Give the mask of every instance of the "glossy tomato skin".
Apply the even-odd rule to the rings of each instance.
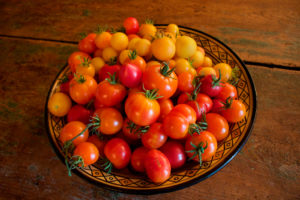
[[[95,42],[96,35],[95,33],[91,33],[83,39],[79,41],[78,48],[81,52],[84,52],[88,54],[91,54],[96,51],[97,48]]]
[[[183,139],[187,136],[189,128],[189,123],[185,116],[182,114],[178,112],[173,112],[171,111],[165,118],[163,122],[163,129],[166,135],[171,138],[174,139]]]
[[[69,88],[70,82],[73,78],[74,77],[73,74],[70,74],[66,76],[62,79],[61,80],[60,88],[60,92],[62,92],[66,94],[69,94]]]
[[[74,73],[76,72],[76,67],[82,63],[83,61],[84,63],[84,58],[89,59],[91,59],[91,57],[86,53],[79,51],[75,52],[74,52],[69,56],[68,60],[68,64],[73,74]]]
[[[158,121],[162,122],[166,116],[170,113],[174,106],[172,101],[169,99],[162,99],[164,100],[159,99],[158,101],[160,106],[160,116],[158,120]]]
[[[91,111],[82,106],[77,104],[72,107],[68,113],[67,117],[67,121],[69,122],[74,121],[80,121],[84,123],[84,124],[88,124],[91,115]]]
[[[125,29],[127,35],[131,34],[135,34],[138,33],[139,29],[139,24],[137,19],[133,17],[129,17],[125,19],[123,23],[123,25]]]
[[[222,109],[223,111],[224,107],[224,102],[226,102],[220,99],[216,98],[217,99],[213,99],[213,108],[212,106],[211,112],[216,113],[220,113]]]
[[[215,113],[209,113],[206,115],[207,127],[207,131],[211,132],[216,138],[218,142],[224,139],[228,136],[229,130],[229,126],[227,120],[219,114]]]
[[[136,140],[140,139],[142,134],[141,129],[142,127],[138,125],[137,125],[132,122],[131,122],[127,117],[124,121],[122,129],[122,131],[125,137],[131,140]]]
[[[213,104],[211,99],[208,95],[200,93],[197,96],[195,101],[188,101],[187,104],[191,106],[195,111],[196,112],[197,120],[200,120],[202,116],[202,113],[209,113],[212,108]]]
[[[138,87],[142,79],[142,73],[141,69],[137,66],[133,64],[127,63],[121,67],[121,68],[119,72],[119,78],[122,84],[127,87],[130,88]]]
[[[196,113],[194,109],[190,106],[186,104],[177,104],[172,110],[173,114],[174,112],[178,112],[185,116],[185,117],[189,124],[193,124],[196,123]]]
[[[82,78],[83,76],[84,81],[82,81],[78,80],[78,77],[74,77],[71,81],[70,84],[70,88],[69,90],[71,98],[77,103],[80,104],[86,104],[92,100],[95,95],[95,94],[97,87],[97,83],[94,78],[87,75],[81,75]]]
[[[214,79],[217,79],[211,75],[208,75],[201,80],[200,92],[206,94],[210,97],[214,97],[218,95],[220,92],[222,88],[220,84],[220,82],[216,83],[213,82],[215,82]]]
[[[59,140],[64,144],[66,141],[70,140],[76,136],[83,131],[86,127],[86,125],[81,122],[77,121],[74,121],[67,123],[62,129],[59,136]],[[76,146],[81,143],[86,141],[89,135],[89,133],[87,129],[86,131],[72,142],[75,146]]]
[[[221,84],[222,86],[220,93],[215,97],[221,99],[225,101],[227,98],[231,97],[233,99],[237,99],[237,91],[236,87],[229,83],[225,83]]]
[[[132,154],[131,159],[131,165],[134,170],[138,172],[145,172],[145,166],[144,164],[146,156],[149,150],[148,148],[144,147],[139,147],[135,149]]]
[[[231,105],[230,108],[226,109],[221,111],[221,115],[229,122],[233,123],[241,121],[245,116],[246,114],[246,109],[244,104],[239,100],[233,100]]]
[[[83,142],[76,146],[76,147],[73,154],[75,156],[81,156],[84,162],[84,167],[88,166],[89,165],[94,164],[99,158],[99,152],[97,148],[93,143],[87,142]]]
[[[207,131],[204,131],[199,134],[195,133],[190,137],[187,138],[185,145],[185,150],[186,152],[192,150],[195,148],[191,145],[191,143],[197,146],[202,142],[204,146],[202,147],[205,147],[207,143],[207,147],[201,155],[202,157],[202,161],[208,161],[215,155],[217,148],[217,141],[214,135],[211,133]],[[199,162],[199,158],[200,157],[196,156],[192,159],[194,160],[198,162]],[[193,153],[189,152],[187,154],[187,155],[190,159],[193,155]]]
[[[146,63],[144,59],[140,56],[136,55],[137,56],[133,59],[129,58],[125,60],[124,64],[130,63],[135,65],[139,67],[140,68],[142,72],[144,72],[146,68]]]
[[[112,163],[115,168],[120,169],[125,168],[128,164],[130,161],[131,155],[131,151],[128,145],[123,139],[117,138],[113,138],[107,142],[104,148],[104,153],[107,159]]]
[[[115,74],[117,79],[118,79],[120,68],[121,70],[121,66],[117,64],[115,65],[106,65],[108,64],[105,65],[99,70],[98,75],[99,81],[101,82],[107,78],[111,77],[109,76]]]
[[[180,142],[173,140],[169,141],[167,141],[160,149],[161,152],[165,154],[165,155],[168,159],[171,165],[172,170],[173,169],[176,169],[181,167],[185,164],[186,160],[186,156],[185,151],[183,146]]]
[[[104,158],[104,147],[106,143],[106,141],[105,140],[101,140],[97,135],[93,135],[89,137],[88,136],[87,142],[93,143],[97,148],[99,152],[99,156],[100,158]]]
[[[155,183],[161,183],[165,181],[170,177],[171,171],[171,167],[170,163],[168,159],[161,151],[155,149],[151,149],[153,150],[148,151],[145,161],[145,165],[147,176]]]
[[[149,90],[152,89],[158,89],[158,95],[163,97],[161,98],[163,99],[167,99],[171,97],[176,92],[178,85],[178,80],[177,76],[174,71],[168,76],[170,77],[162,75],[160,71],[161,67],[160,65],[153,65],[148,67],[147,67],[144,73],[143,72],[142,84],[143,82],[145,88]]]
[[[144,93],[133,93],[128,96],[128,97],[125,102],[125,112],[128,118],[136,124],[142,126],[146,126],[151,124],[155,122],[158,118],[160,114],[160,107],[158,102],[154,99],[150,99],[146,97]]]
[[[141,139],[144,146],[150,149],[157,149],[161,147],[167,140],[167,135],[165,134],[161,123],[156,123],[158,122],[151,124],[149,129],[146,133],[142,135]]]
[[[178,75],[178,89],[183,92],[191,93],[195,88],[194,87],[193,82],[195,75],[187,71],[183,72]]]
[[[106,107],[104,108],[100,108],[96,110],[95,109],[94,116],[95,117],[97,116],[100,120],[100,125],[98,129],[101,133],[108,135],[112,135],[115,134],[121,130],[123,125],[123,118],[121,114],[117,109],[110,107]]]

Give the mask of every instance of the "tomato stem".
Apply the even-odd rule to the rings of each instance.
[[[104,158],[100,160],[104,163],[100,165],[105,168],[103,169],[106,171],[107,171],[108,174],[110,174],[112,170],[113,166],[111,162],[111,161],[106,158]]]
[[[222,102],[221,100],[221,102],[223,105],[223,107],[221,107],[221,110],[225,110],[231,108],[232,102],[233,102],[233,98],[229,96],[225,101],[226,102]]]
[[[172,78],[171,75],[174,71],[175,69],[175,67],[171,69],[169,67],[168,63],[164,62],[163,63],[163,64],[160,68],[160,72],[163,76],[167,77]]]
[[[73,156],[69,159],[65,159],[66,167],[67,165],[68,175],[71,176],[71,170],[75,169],[79,167],[83,167],[84,165],[84,161],[82,157],[77,155]]]
[[[74,73],[74,77],[75,81],[79,83],[79,84],[83,84],[86,80],[84,76],[81,74],[79,74],[79,78],[77,73]]]
[[[137,54],[136,50],[132,50],[134,51],[129,52],[128,56],[130,60],[132,60],[136,59],[137,55]]]
[[[108,63],[108,65],[112,66],[113,65],[117,64],[117,57],[114,57],[110,58],[110,59]]]
[[[90,62],[89,58],[85,58],[84,56],[83,61],[81,64],[81,66],[85,67],[89,67],[90,63],[91,65],[91,60]]]
[[[185,152],[189,153],[193,153],[193,155],[188,159],[191,160],[197,156],[198,154],[198,156],[200,167],[202,166],[202,155],[204,152],[206,148],[207,150],[208,144],[206,140],[206,145],[204,148],[204,144],[205,143],[201,142],[196,146],[196,145],[192,143],[192,142],[191,140],[190,144],[194,149],[187,151]]]
[[[114,85],[118,83],[116,76],[116,72],[114,72],[111,76],[111,73],[107,72],[109,76],[109,78],[104,79],[107,81],[112,85]]]

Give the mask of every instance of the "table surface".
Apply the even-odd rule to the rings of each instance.
[[[0,125],[1,129],[0,140],[0,160],[2,164],[0,171],[0,199],[158,199],[300,199],[300,33],[300,5],[298,0],[281,1],[277,0],[253,1],[228,0],[204,1],[195,0],[185,1],[174,0],[162,1],[155,0],[149,1],[124,0],[116,1],[83,0],[73,1],[68,0],[60,1],[56,0],[48,1],[37,0],[33,1],[0,0],[0,82]],[[50,85],[58,72],[64,65],[70,53],[76,50],[80,33],[92,31],[98,25],[108,24],[117,27],[128,16],[134,16],[140,21],[150,18],[161,24],[174,23],[201,30],[220,39],[233,49],[245,63],[254,81],[257,92],[257,115],[253,130],[249,140],[239,154],[223,169],[208,179],[185,189],[169,193],[149,196],[131,195],[109,191],[91,184],[77,176],[68,177],[65,167],[52,150],[46,133],[44,121],[44,106]]]

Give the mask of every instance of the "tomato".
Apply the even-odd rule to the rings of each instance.
[[[183,72],[178,75],[178,88],[180,91],[190,93],[195,89],[194,84],[194,78],[195,78],[194,74],[191,73],[187,71]]]
[[[140,139],[142,134],[148,130],[148,128],[147,127],[143,127],[135,124],[135,123],[131,121],[127,118],[126,118],[123,124],[122,131],[125,137],[130,139],[131,140],[136,140]]]
[[[188,133],[189,129],[189,122],[184,115],[179,112],[173,112],[171,111],[165,118],[163,122],[163,129],[166,135],[171,138],[174,139],[182,139],[186,137]]]
[[[208,113],[206,116],[207,127],[207,131],[211,132],[216,138],[218,142],[226,138],[229,132],[229,127],[228,123],[225,118],[220,115],[216,113]]]
[[[59,136],[59,138],[60,142],[64,144],[67,141],[72,139],[78,135],[83,131],[86,129],[86,125],[81,122],[77,121],[74,121],[67,123],[62,129]],[[78,137],[74,140],[71,142],[76,146],[81,143],[86,141],[89,135],[89,133],[87,129],[85,132],[84,132]]]
[[[175,45],[173,41],[168,37],[161,37],[163,38],[158,38],[153,41],[151,45],[151,49],[153,56],[157,59],[161,61],[167,61],[171,59],[175,54]]]
[[[191,63],[187,60],[183,58],[180,58],[176,59],[175,67],[175,71],[177,75],[178,75],[184,72],[188,72],[194,75],[198,74],[197,73],[195,69],[193,67]]]
[[[129,88],[133,88],[139,86],[140,83],[142,79],[142,72],[140,68],[134,64],[129,63],[125,63],[121,68],[119,72],[119,78],[121,83],[125,86]]]
[[[100,70],[105,64],[104,60],[102,58],[98,57],[94,57],[91,61],[91,63],[94,67],[95,69],[95,73],[98,73]]]
[[[229,122],[231,122],[233,123],[241,121],[245,116],[246,114],[246,109],[244,104],[239,100],[232,100],[232,102],[228,103],[231,105],[225,105],[225,109],[226,107],[227,109],[221,111],[222,116]]]
[[[144,72],[146,68],[146,63],[144,59],[136,54],[136,51],[135,50],[131,52],[128,59],[125,60],[125,64],[128,63],[129,63],[133,64],[137,66],[142,70],[140,71]]]
[[[95,33],[91,33],[83,39],[79,41],[78,48],[81,52],[84,52],[88,54],[92,54],[97,48],[95,42],[96,35]]]
[[[146,169],[147,176],[155,183],[161,183],[165,181],[170,177],[171,171],[171,167],[170,163],[168,159],[161,151],[154,149],[150,150],[149,150],[146,156],[144,163],[144,165]]]
[[[129,57],[129,55],[133,52],[131,50],[125,49],[126,50],[122,50],[119,56],[119,62],[122,64],[124,64],[127,59],[128,61]]]
[[[126,88],[121,84],[117,82],[116,83],[116,79],[115,75],[116,74],[112,75],[110,79],[107,79],[99,83],[99,84],[97,87],[96,94],[95,96],[99,103],[105,106],[114,106],[122,102],[125,97],[127,93]]]
[[[166,142],[167,138],[167,137],[163,130],[162,125],[161,123],[156,123],[158,122],[151,124],[149,130],[145,133],[142,135],[141,139],[144,146],[150,149],[155,149],[159,148]]]
[[[148,63],[147,61],[146,68],[148,68],[149,66],[156,65],[160,65],[162,64],[158,61],[149,61]]]
[[[169,24],[166,29],[166,32],[168,32],[172,33],[175,37],[179,36],[179,29],[177,25],[175,24]]]
[[[96,57],[102,57],[102,55],[103,49],[96,49],[94,53],[93,54],[94,59]]]
[[[201,53],[203,52],[197,50],[194,55],[191,56],[190,59],[192,63],[195,68],[199,68],[201,65],[202,67],[202,65],[204,61],[204,53]]]
[[[147,91],[143,93],[132,93],[132,94],[128,96],[127,100],[125,102],[125,112],[128,118],[136,124],[142,126],[146,126],[151,124],[155,122],[158,118],[160,114],[160,108],[159,104],[156,99],[158,95],[154,93],[149,91]]]
[[[164,64],[164,66],[158,65],[153,66],[149,66],[144,72],[142,81],[146,89],[158,89],[157,93],[158,93],[159,96],[162,96],[162,99],[167,99],[169,98],[176,92],[178,84],[178,80],[177,75],[173,72],[172,68],[170,71],[168,64]]]
[[[93,164],[98,160],[99,156],[99,152],[97,148],[93,143],[87,142],[83,142],[76,146],[76,147],[74,151],[73,156],[81,156],[81,159],[82,157],[84,163],[84,167],[88,166],[89,165]]]
[[[70,80],[74,77],[73,74],[69,73],[71,74],[65,75],[61,78],[59,79],[60,81],[60,92],[62,92],[66,94],[69,94],[69,88]]]
[[[111,37],[112,37],[111,33],[107,32],[108,31],[104,31],[98,34],[97,35],[95,39],[95,43],[96,45],[99,49],[103,49],[109,47],[110,45]]]
[[[197,47],[196,41],[192,38],[188,36],[182,36],[178,37],[175,44],[176,46],[176,55],[179,57],[184,58],[188,58],[194,55],[196,51]]]
[[[136,43],[142,39],[139,37],[135,37],[137,38],[132,38],[129,42],[128,46],[128,50],[135,50],[136,48]]]
[[[87,140],[87,142],[93,143],[97,148],[99,152],[99,156],[100,158],[104,158],[104,147],[106,143],[106,141],[101,139],[96,135],[94,135],[90,136]]]
[[[143,24],[140,26],[139,32],[139,35],[143,36],[142,37],[151,41],[156,34],[157,30],[155,26],[154,26],[152,21],[150,20],[147,21]]]
[[[216,72],[214,68],[210,67],[199,67],[197,70],[197,71],[200,77],[201,76],[205,76],[203,77],[210,75],[216,76]]]
[[[121,51],[127,48],[129,42],[128,39],[127,35],[121,32],[117,32],[112,35],[110,43],[113,48],[118,51]]]
[[[232,85],[229,83],[221,83],[222,87],[220,93],[215,97],[223,100],[225,100],[229,97],[233,98],[231,99],[236,99],[237,97],[237,91],[236,87]]]
[[[145,172],[145,166],[144,164],[146,156],[149,150],[148,148],[144,147],[139,147],[135,149],[132,154],[131,159],[131,165],[134,170],[138,172]]]
[[[97,83],[94,78],[91,77],[87,75],[82,75],[78,76],[80,77],[76,76],[71,80],[70,85],[70,95],[71,97],[76,103],[81,104],[85,104],[92,100],[93,96],[94,97],[97,87]]]
[[[97,130],[104,134],[109,135],[115,134],[122,129],[123,125],[123,118],[121,114],[117,109],[109,107],[105,107],[107,108],[100,108],[96,110],[95,111],[93,116],[99,118],[99,122],[97,119],[94,123]]]
[[[75,73],[76,71],[76,67],[81,64],[84,60],[84,58],[87,59],[91,59],[91,58],[87,53],[81,52],[74,52],[69,56],[68,61],[68,65],[69,65],[72,72]]]
[[[220,63],[216,65],[215,64],[214,68],[216,72],[218,77],[221,75],[221,81],[225,82],[229,80],[231,77],[232,70],[230,66],[231,65],[229,65],[225,63]]]
[[[113,138],[107,142],[104,148],[104,153],[106,157],[112,164],[115,168],[120,169],[125,168],[128,164],[130,161],[131,155],[131,151],[128,145],[123,139],[117,138]]]
[[[186,104],[177,104],[172,110],[171,112],[173,113],[177,112],[181,114],[185,117],[189,124],[193,124],[196,123],[196,113],[194,109],[190,106]]]
[[[183,146],[180,142],[176,141],[172,140],[174,141],[167,141],[160,149],[161,152],[165,154],[169,161],[172,169],[176,169],[181,167],[185,164],[186,160],[186,156],[185,151]]]
[[[98,76],[100,82],[101,82],[106,79],[111,77],[109,76],[115,74],[116,78],[117,79],[118,79],[120,68],[121,70],[121,66],[117,64],[109,65],[105,64],[99,71]]]
[[[58,117],[62,117],[68,114],[69,110],[71,109],[72,103],[68,95],[65,94],[61,92],[56,92],[58,93],[53,94],[50,98],[48,102],[48,109],[50,113]]]
[[[185,145],[185,151],[187,152],[187,156],[191,159],[196,160],[194,161],[200,162],[200,166],[202,163],[202,161],[209,161],[215,155],[217,148],[217,141],[214,135],[208,131],[204,131],[199,134],[195,133],[190,137],[187,138]]]
[[[76,74],[88,75],[92,77],[94,77],[95,73],[95,68],[93,64],[92,64],[90,60],[84,59],[84,62],[83,62],[79,65],[76,67]]]
[[[203,67],[212,67],[212,63],[213,65],[211,58],[206,56],[205,55],[204,60],[202,66]]]
[[[136,38],[140,38],[141,37],[136,34],[129,34],[128,37],[129,43],[132,39]],[[128,48],[129,50],[129,46],[128,44]]]
[[[160,106],[160,116],[158,121],[161,121],[162,122],[166,116],[170,113],[174,106],[172,101],[169,99],[162,99],[164,100],[159,99],[158,101]]]
[[[102,54],[102,58],[103,56],[104,61],[109,62],[112,60],[116,59],[118,55],[118,53],[114,48],[110,47],[105,47],[107,48],[103,49]]]
[[[213,99],[213,106],[211,110],[211,112],[216,113],[220,113],[220,111],[224,109],[224,102],[226,102],[220,99],[216,98],[217,99]]]
[[[136,49],[137,55],[141,56],[145,56],[149,54],[151,51],[151,42],[149,40],[145,39],[140,39],[136,41],[134,47],[133,47],[135,51]]]
[[[124,29],[125,27],[126,33],[127,35],[131,34],[135,34],[138,33],[139,29],[139,24],[137,19],[133,17],[129,17],[125,19],[123,23]]]
[[[206,94],[211,97],[213,97],[217,96],[220,92],[222,88],[220,82],[220,77],[217,79],[215,76],[209,75],[205,77],[201,80],[200,91],[200,92]]]
[[[74,121],[80,121],[84,123],[84,124],[88,124],[91,115],[91,111],[82,106],[77,104],[72,107],[68,113],[67,117],[67,121],[69,122]]]
[[[175,44],[176,40],[176,35],[175,35],[172,33],[168,32],[164,32],[163,35],[166,37],[170,38],[173,43]]]

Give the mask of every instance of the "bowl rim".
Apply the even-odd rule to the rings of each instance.
[[[213,36],[206,33],[193,28],[185,27],[187,26],[178,25],[178,27],[196,32],[209,37],[218,42],[222,45],[240,62],[246,73],[253,91],[253,112],[252,116],[250,120],[250,125],[247,130],[244,137],[237,146],[235,150],[228,155],[224,160],[214,167],[213,171],[206,173],[196,178],[186,182],[182,184],[171,186],[165,188],[161,188],[148,190],[144,190],[126,189],[118,188],[98,182],[94,180],[90,179],[82,173],[77,170],[72,170],[72,173],[74,173],[78,176],[88,181],[88,182],[112,191],[130,194],[136,194],[149,195],[165,193],[183,189],[187,187],[191,186],[204,180],[210,177],[219,171],[224,167],[238,154],[245,144],[249,138],[253,129],[254,124],[256,116],[256,109],[257,105],[256,94],[256,90],[251,76],[247,68],[242,60],[238,56],[234,51],[221,41]],[[50,130],[48,122],[48,103],[49,99],[52,89],[58,78],[68,65],[69,64],[65,64],[60,70],[53,81],[48,91],[45,104],[44,111],[44,118],[46,126],[46,132],[52,148],[63,164],[65,163],[64,158],[56,147],[54,142],[51,137]],[[163,27],[169,24],[155,24],[155,26],[161,26]]]

